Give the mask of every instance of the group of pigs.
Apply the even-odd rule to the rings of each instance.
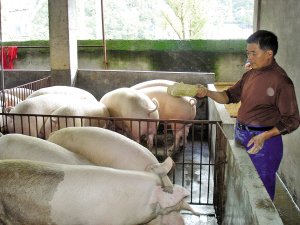
[[[58,115],[65,116],[106,117],[114,117],[143,119],[184,120],[193,120],[196,115],[196,99],[191,97],[176,97],[172,96],[167,93],[167,87],[175,83],[174,81],[157,79],[140,83],[129,88],[122,88],[116,89],[105,94],[99,101],[90,93],[84,90],[78,88],[65,86],[54,86],[38,90],[32,93],[27,90],[21,92],[29,94],[24,101],[19,100],[17,95],[13,99],[9,96],[5,97],[14,101],[12,106],[6,108],[6,112],[17,114],[33,114],[52,115],[51,117],[17,116],[8,116],[2,124],[7,122],[8,133],[20,133],[45,139],[48,139],[51,132],[68,126],[87,126],[108,127],[107,120],[97,120],[77,118],[68,118],[54,117]],[[141,122],[124,120],[125,130],[131,138],[139,143],[141,136],[146,135],[148,143],[148,149],[151,150],[153,145],[153,138],[157,131],[158,126],[158,122]],[[191,124],[176,123],[170,123],[172,129],[175,136],[174,144],[169,148],[169,152],[173,150],[187,138]],[[118,121],[115,125],[122,128],[122,121]],[[178,142],[182,139],[181,143]]]
[[[132,140],[116,132],[103,128],[107,123],[99,124],[99,121],[83,120],[72,119],[74,125],[63,128],[61,123],[58,131],[57,117],[31,121],[14,116],[6,118],[9,134],[1,135],[0,141],[0,223],[7,224],[185,224],[180,212],[182,209],[189,210],[196,215],[200,215],[191,208],[184,198],[189,195],[189,191],[179,185],[173,185],[167,174],[173,167],[174,161],[169,157],[161,164],[147,148],[139,144],[139,136],[142,132],[135,133],[135,124],[126,127],[134,136]],[[180,111],[176,112],[170,101],[174,99],[184,99],[190,106],[191,117],[184,119],[195,119],[195,100],[191,98],[171,97],[165,101],[161,100],[168,98],[166,90],[167,86],[175,82],[163,80],[154,80],[126,88],[117,89],[105,94],[99,102],[90,93],[76,88],[57,86],[41,89],[32,93],[23,101],[18,101],[16,105],[9,107],[10,113],[23,114],[34,114],[115,117],[140,118],[163,118],[177,114],[181,117],[184,106],[180,106]],[[157,124],[153,123],[153,129],[149,128],[148,133],[155,135]],[[49,90],[56,88],[60,94],[49,93]],[[172,107],[168,112],[168,107]]]

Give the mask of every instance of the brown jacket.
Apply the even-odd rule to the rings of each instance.
[[[229,98],[229,103],[236,103],[241,101],[241,105],[238,112],[238,120],[244,124],[258,126],[276,126],[281,134],[289,133],[297,129],[300,123],[298,107],[293,83],[284,70],[274,61],[272,64],[259,70],[252,69],[244,74],[243,76],[236,84],[225,91]]]

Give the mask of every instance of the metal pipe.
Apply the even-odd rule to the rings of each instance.
[[[4,78],[3,61],[3,51],[2,34],[2,13],[1,0],[0,1],[0,34],[1,50],[1,69],[2,85],[2,92],[4,89]],[[1,96],[2,98],[2,112],[4,112],[5,100],[5,93],[3,92]]]
[[[104,67],[106,71],[108,68],[108,64],[106,54],[106,43],[105,36],[104,21],[104,15],[103,4],[103,0],[101,0],[101,8],[102,24],[102,28],[103,44],[104,60],[104,65],[105,63]]]

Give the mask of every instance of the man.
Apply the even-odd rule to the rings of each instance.
[[[200,85],[197,95],[199,97],[207,96],[219,103],[236,103],[241,101],[241,105],[238,112],[237,123],[235,129],[235,139],[240,140],[245,147],[263,182],[273,202],[275,191],[276,172],[279,167],[283,154],[282,136],[297,129],[300,123],[298,107],[293,84],[283,69],[279,66],[274,58],[277,52],[278,46],[277,36],[270,31],[260,30],[251,35],[246,41],[248,43],[246,52],[252,69],[246,72],[240,80],[235,85],[224,91],[218,92],[207,90],[204,86]]]

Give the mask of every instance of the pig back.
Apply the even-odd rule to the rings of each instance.
[[[75,153],[82,155],[98,166],[104,166],[122,169],[145,170],[148,165],[157,164],[159,163],[155,156],[146,148],[134,141],[118,133],[106,129],[95,127],[67,127],[52,133],[48,139],[48,141],[59,145]]]
[[[78,98],[82,100],[92,100],[97,101],[97,100],[92,94],[87,91],[76,87],[66,86],[50,86],[52,87],[48,87],[42,88],[30,94],[27,98],[31,98],[36,97],[41,95],[50,94],[54,94],[67,95],[72,96]]]
[[[176,82],[174,81],[162,79],[154,79],[156,80],[151,80],[139,83],[131,87],[132,88],[136,90],[139,90],[143,88],[158,86],[162,86],[167,87],[174,84]]]
[[[77,165],[94,165],[84,157],[78,154],[72,152],[56,144],[38,138],[20,134],[7,134],[0,137],[0,160],[11,159],[24,159],[28,160],[49,162],[66,164]]]
[[[120,88],[107,93],[99,100],[107,107],[109,112],[112,117],[143,118],[149,118],[149,113],[157,114],[157,116],[153,116],[153,118],[158,119],[158,114],[156,109],[157,107],[154,102],[150,99],[143,93],[139,91],[129,88]]]
[[[1,198],[0,209],[0,221],[6,224],[13,224],[17,225],[28,224],[53,224],[51,217],[51,207],[49,203],[53,197],[58,185],[64,178],[64,174],[58,163],[55,167],[49,164],[44,164],[40,165],[41,162],[26,161],[18,160],[0,160],[0,194]]]
[[[141,89],[139,90],[142,92],[150,98],[156,98],[159,104],[159,108],[158,110],[160,119],[171,119],[188,120],[192,120],[195,118],[196,112],[196,104],[197,102],[195,98],[193,98],[186,96],[182,96],[176,97],[171,95],[167,93],[167,87],[157,86],[155,87],[149,87]]]

